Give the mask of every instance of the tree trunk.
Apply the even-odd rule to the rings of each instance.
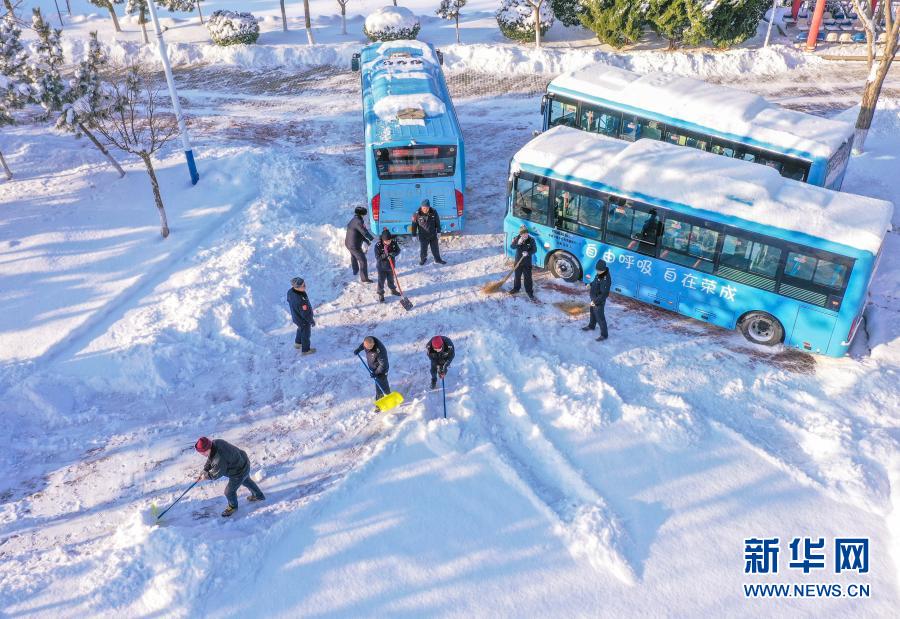
[[[311,19],[309,5],[309,0],[304,0],[305,26],[308,40],[308,44],[312,45],[315,43],[311,25]]]
[[[533,5],[534,20],[535,26],[535,48],[540,50],[541,40],[541,32],[540,13],[539,9],[541,4]]]
[[[56,9],[58,14],[58,18],[60,22],[60,28],[64,27],[63,19],[61,13],[57,0],[54,0]]]
[[[867,68],[871,72],[873,66],[875,54],[875,35],[867,29],[865,33],[866,37]]]
[[[197,0],[196,5],[197,10],[200,20],[201,25],[204,24],[204,20],[202,14],[200,6],[200,0]]]
[[[282,17],[283,27],[283,31],[287,33],[288,29],[286,19],[285,5],[284,0],[280,0],[280,8]]]
[[[3,0],[4,4],[5,7],[7,12],[14,15],[13,6],[11,0]]]
[[[70,0],[66,0],[66,3],[68,14],[71,18],[72,15],[72,12],[71,7]]]
[[[345,4],[341,4],[341,17],[342,21],[341,28],[341,35],[347,35],[346,24],[346,8]]]
[[[0,152],[0,164],[2,164],[7,180],[12,180],[13,176],[11,171],[6,162],[3,156],[2,152]]]
[[[83,123],[78,123],[79,130],[85,134],[107,159],[119,174],[120,178],[125,176],[125,172],[118,163],[111,155],[108,150],[93,134]]]
[[[149,40],[146,25],[146,19],[145,12],[142,10],[140,13],[139,20],[142,30],[144,43],[149,45]]]
[[[677,48],[677,43],[675,39],[668,39],[668,44],[667,51],[674,52]]]
[[[881,59],[870,71],[864,87],[859,114],[857,118],[853,152],[857,154],[864,152],[865,141],[872,122],[883,83],[888,73],[896,51],[897,43],[897,34],[889,32],[888,39],[883,47]]]
[[[121,30],[117,17],[114,7],[110,0],[107,5],[110,15],[114,24],[115,32],[121,32]]]
[[[397,0],[393,0],[393,4],[395,7],[399,5],[397,5]]]
[[[169,230],[164,206],[159,189],[158,181],[149,154],[142,151],[139,155],[143,161],[147,169],[151,182],[156,206],[158,210],[161,224],[161,234],[163,238],[167,238],[169,234]]]
[[[456,29],[456,43],[460,45],[460,40],[459,19],[459,14],[458,11],[455,17]]]

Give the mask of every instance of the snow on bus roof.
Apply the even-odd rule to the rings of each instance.
[[[413,40],[398,40],[385,42],[367,47],[365,51],[367,59],[362,69],[371,76],[372,110],[382,121],[389,122],[395,121],[424,123],[424,118],[446,114],[446,107],[438,95],[439,91],[435,78],[435,72],[439,70],[439,62],[432,49],[428,44]],[[415,121],[416,116],[422,119]]]
[[[566,89],[669,117],[682,120],[713,131],[744,137],[780,148],[800,151],[816,156],[828,158],[853,134],[852,124],[785,109],[754,94],[670,73],[656,72],[642,75],[620,68],[598,64],[558,76],[552,81],[547,90]]]
[[[893,206],[890,202],[848,193],[842,193],[784,178],[772,168],[655,140],[643,139],[631,143],[562,126],[558,126],[534,138],[514,155],[514,171],[526,165],[539,169],[552,169],[554,173],[600,183],[626,193],[647,195],[712,213],[806,234],[876,254],[891,223]]]

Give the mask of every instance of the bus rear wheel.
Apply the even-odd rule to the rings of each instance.
[[[750,312],[740,320],[739,327],[741,332],[747,340],[753,343],[762,345],[771,346],[778,344],[783,341],[784,330],[781,324],[776,318],[769,314],[764,312]]]
[[[577,258],[567,252],[560,251],[553,254],[550,258],[548,266],[553,276],[568,282],[578,282],[581,278],[581,267]]]

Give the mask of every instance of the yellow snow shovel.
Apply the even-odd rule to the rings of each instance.
[[[377,380],[360,354],[357,354],[360,360],[368,373],[375,383],[378,390],[382,393],[382,397],[375,401],[375,405],[381,412],[385,412],[399,406],[404,400],[402,395],[396,391],[384,395],[380,385]]]

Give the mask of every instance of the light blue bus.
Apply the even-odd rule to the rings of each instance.
[[[536,237],[538,250],[532,263],[567,281],[591,281],[599,258],[607,261],[617,293],[729,329],[739,328],[749,341],[764,345],[778,344],[832,356],[845,355],[859,325],[866,302],[867,293],[894,207],[885,201],[833,191],[786,179],[771,169],[653,140],[630,143],[565,127],[556,127],[536,137],[515,155],[510,166],[507,214],[503,223],[507,246],[522,224]]]
[[[836,190],[840,189],[852,148],[854,129],[851,124],[783,108],[753,94],[669,73],[656,72],[644,75],[605,65],[596,65],[558,76],[550,84],[542,101],[543,129],[564,125],[629,141],[645,138],[664,141],[769,166],[788,178]]]
[[[398,40],[369,45],[353,56],[353,70],[360,70],[365,131],[365,159],[370,229],[377,234],[385,228],[396,234],[408,234],[411,216],[426,198],[440,216],[442,232],[460,232],[464,225],[465,164],[463,138],[441,68],[442,55],[429,44],[413,40]]]

